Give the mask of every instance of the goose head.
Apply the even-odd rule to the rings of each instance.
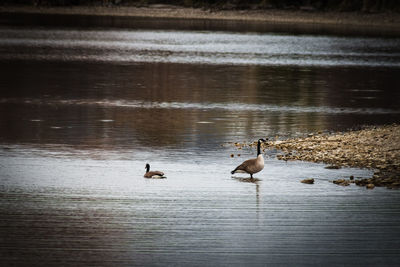
[[[266,140],[262,138],[261,137],[258,141],[257,148],[257,156],[261,154],[261,148],[260,147],[262,142],[266,142]]]
[[[148,171],[149,173],[150,167],[150,165],[147,163],[145,167],[147,173]]]

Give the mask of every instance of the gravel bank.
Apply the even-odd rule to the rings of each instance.
[[[372,189],[376,186],[385,186],[388,188],[400,188],[400,125],[395,124],[386,126],[374,127],[370,127],[360,130],[333,134],[323,133],[309,134],[307,137],[284,140],[276,140],[265,143],[264,148],[269,149],[275,148],[282,152],[276,157],[281,160],[298,160],[316,162],[320,162],[330,165],[326,168],[355,167],[374,169],[375,172],[372,178],[358,179],[351,178],[335,180],[334,183],[339,185],[346,186],[352,183]],[[238,148],[244,144],[235,143]],[[254,142],[252,146],[257,145]]]

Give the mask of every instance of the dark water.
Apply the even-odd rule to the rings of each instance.
[[[16,19],[4,24],[0,29],[0,256],[3,265],[138,266],[148,265],[211,266],[285,265],[396,266],[400,258],[400,192],[380,188],[369,190],[354,186],[343,188],[329,182],[338,178],[372,176],[372,170],[353,169],[327,170],[323,164],[277,161],[277,151],[265,151],[266,168],[256,175],[258,183],[248,183],[230,175],[230,171],[243,160],[254,156],[255,151],[249,148],[237,151],[231,142],[255,140],[260,137],[279,138],[303,135],[316,131],[339,131],[367,124],[377,125],[398,122],[400,118],[400,39],[376,37],[310,34],[302,35],[281,31],[247,31],[230,27],[228,32],[209,22],[202,28],[182,28],[180,24],[151,23],[151,27],[118,28],[87,24],[85,28],[69,22],[68,27],[46,27],[33,21]],[[150,180],[142,178],[146,161],[169,177],[163,180]],[[300,184],[301,179],[315,177],[315,185]]]

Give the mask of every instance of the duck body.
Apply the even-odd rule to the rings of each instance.
[[[148,171],[150,172],[146,172],[144,176],[146,178],[165,178],[164,173],[159,171]]]
[[[260,139],[258,140],[257,149],[257,157],[252,159],[247,160],[245,161],[234,169],[231,173],[231,174],[238,173],[246,173],[250,174],[251,178],[253,178],[253,174],[260,172],[264,167],[264,159],[262,153],[261,155],[261,150],[260,145],[261,147],[261,142],[265,142],[265,140],[264,139]]]
[[[160,171],[150,171],[150,165],[148,164],[146,164],[145,170],[146,168],[146,173],[144,175],[145,178],[149,178],[158,179],[167,178],[164,175],[164,173]]]

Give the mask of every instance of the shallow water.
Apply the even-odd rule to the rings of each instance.
[[[160,25],[160,29],[55,27],[45,28],[35,26],[1,27],[0,32],[0,131],[0,257],[4,265],[71,265],[75,266],[212,265],[287,265],[396,266],[400,258],[399,191],[382,188],[371,190],[355,186],[341,187],[330,182],[335,178],[370,177],[373,171],[350,168],[327,170],[323,164],[278,161],[275,156],[280,151],[265,151],[266,168],[256,175],[257,183],[246,182],[245,175],[230,176],[230,170],[256,153],[252,148],[236,149],[232,142],[241,141],[251,142],[261,137],[280,138],[299,136],[315,131],[343,130],[361,125],[400,122],[399,73],[399,39],[321,35],[296,35],[279,32],[225,32],[166,29]],[[168,179],[154,180],[143,178],[145,162],[166,173]],[[303,178],[315,178],[314,186],[300,183]]]
[[[246,183],[231,177],[228,173],[237,160],[226,157],[222,159],[213,158],[210,162],[195,156],[190,160],[184,160],[174,157],[152,161],[152,165],[165,171],[169,178],[162,180],[143,179],[143,160],[91,159],[85,156],[81,158],[51,155],[39,156],[29,150],[25,154],[14,157],[1,157],[2,175],[2,211],[3,261],[24,263],[27,259],[49,264],[100,265],[138,265],[149,264],[172,265],[235,265],[252,264],[256,265],[273,264],[320,264],[324,262],[346,265],[360,264],[364,265],[397,264],[398,256],[398,239],[399,193],[381,188],[371,191],[357,187],[343,188],[328,182],[334,177],[360,176],[371,175],[368,171],[350,169],[326,170],[322,165],[306,163],[287,163],[268,158],[266,170],[256,176],[261,180],[257,183]],[[299,180],[309,176],[317,178],[314,185],[301,184]]]

